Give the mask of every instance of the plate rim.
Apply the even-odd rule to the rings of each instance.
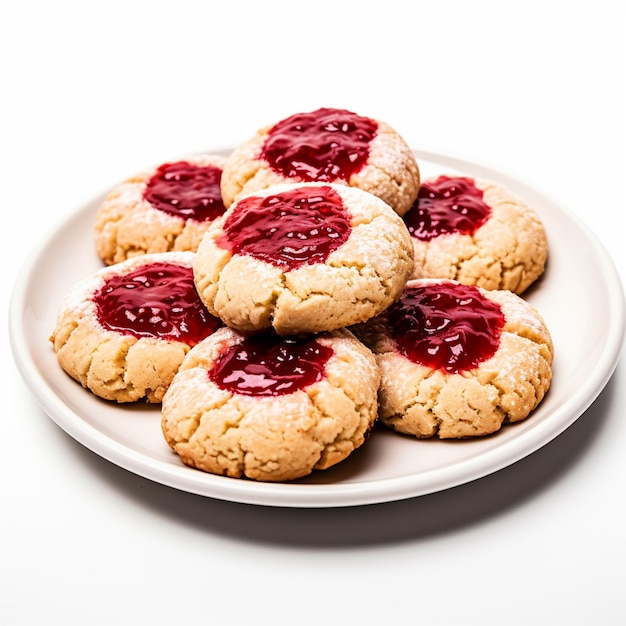
[[[109,438],[75,414],[50,387],[36,367],[25,337],[26,299],[35,269],[41,261],[46,246],[64,227],[87,211],[103,194],[96,194],[58,221],[38,243],[22,263],[12,289],[9,307],[9,339],[13,358],[22,377],[42,411],[70,436],[93,452],[124,469],[158,483],[202,496],[235,502],[267,506],[316,508],[356,506],[401,500],[420,496],[457,486],[491,474],[526,457],[556,438],[580,417],[601,393],[615,371],[622,351],[626,329],[626,308],[623,285],[616,267],[603,245],[583,220],[537,187],[498,169],[452,154],[412,148],[417,158],[462,170],[481,171],[472,175],[495,179],[511,186],[521,186],[544,198],[571,220],[593,247],[596,261],[603,267],[602,277],[609,297],[609,332],[601,354],[590,374],[592,382],[579,389],[555,412],[562,418],[543,420],[521,435],[514,446],[505,444],[450,466],[435,469],[415,475],[369,481],[329,484],[260,483],[212,475],[184,466],[165,465]],[[210,152],[228,153],[231,149],[221,148]]]

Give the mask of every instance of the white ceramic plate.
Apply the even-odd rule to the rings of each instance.
[[[104,196],[95,198],[58,227],[27,261],[13,290],[10,314],[10,333],[15,362],[42,409],[67,433],[89,449],[121,467],[159,483],[204,496],[245,503],[294,507],[334,507],[359,505],[410,498],[460,485],[494,472],[525,457],[558,436],[584,412],[604,388],[616,366],[624,337],[624,296],[620,278],[602,246],[580,222],[548,198],[523,183],[485,167],[453,157],[416,150],[423,177],[445,173],[457,173],[489,179],[504,184],[536,208],[548,233],[550,253],[546,275],[524,296],[540,311],[551,331],[556,349],[552,387],[540,406],[526,421],[505,427],[494,436],[468,441],[417,440],[377,428],[366,444],[342,464],[289,484],[260,483],[211,475],[184,466],[161,437],[159,407],[118,405],[99,400],[60,370],[48,338],[54,327],[57,310],[66,291],[79,279],[102,267],[91,242],[96,209]]]

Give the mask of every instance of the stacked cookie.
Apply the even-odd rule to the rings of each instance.
[[[466,438],[494,433],[503,423],[523,420],[540,403],[550,384],[553,346],[541,315],[518,295],[543,274],[548,242],[536,212],[506,190],[488,182],[449,176],[421,182],[418,162],[401,136],[384,122],[339,109],[327,108],[291,116],[261,129],[224,159],[205,155],[162,166],[125,182],[107,197],[96,218],[96,248],[106,266],[67,295],[51,338],[62,368],[92,392],[108,400],[161,402],[163,437],[185,464],[216,474],[267,481],[293,480],[342,461],[365,442],[377,421],[414,437]],[[135,354],[141,354],[146,366],[138,380]],[[155,355],[168,352],[166,366]]]

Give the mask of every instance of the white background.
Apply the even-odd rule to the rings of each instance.
[[[4,226],[2,253],[4,313],[19,269],[42,237],[83,203],[144,166],[191,152],[234,145],[262,126],[287,115],[324,106],[345,108],[389,122],[416,148],[449,153],[489,165],[539,188],[581,218],[603,243],[624,279],[626,64],[626,16],[621,1],[432,2],[266,2],[134,1],[89,2],[6,2],[0,10],[0,189]],[[6,332],[2,333],[3,385],[0,539],[0,622],[4,625],[282,624],[573,625],[626,625],[625,597],[626,363],[621,363],[599,399],[560,437],[519,463],[471,484],[407,501],[344,509],[277,509],[210,500],[158,485],[122,470],[83,448],[58,428],[37,406],[14,366]]]

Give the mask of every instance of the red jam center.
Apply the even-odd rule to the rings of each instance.
[[[351,231],[350,216],[344,208],[340,195],[329,186],[307,187],[303,186],[265,197],[250,196],[239,201],[225,222],[223,234],[217,240],[218,245],[234,253],[249,255],[285,270],[293,270],[305,265],[324,262],[330,254],[346,241]]]
[[[191,219],[200,222],[213,220],[221,215],[225,210],[222,198],[220,186],[222,172],[221,168],[213,166],[199,166],[183,161],[161,165],[147,183],[143,196],[152,206],[167,213],[186,220]]]
[[[250,336],[222,353],[208,374],[210,379],[221,388],[244,395],[259,396],[277,396],[295,392],[323,379],[327,362],[333,354],[332,348],[320,344],[312,337],[299,336],[286,338],[271,334]]]
[[[159,262],[147,265],[127,274],[111,276],[94,297],[99,322],[104,328],[137,337],[156,337],[167,340],[182,341],[191,346],[212,333],[221,325],[220,320],[209,313],[199,299],[194,285],[192,268],[170,263]]]
[[[500,332],[504,324],[504,316],[499,305],[484,297],[476,287],[453,284],[433,284],[414,287],[407,287],[401,299],[390,307],[387,314],[389,329],[401,353],[414,362],[448,373],[457,373],[475,368],[483,361],[493,356],[499,346]]]
[[[348,181],[350,177],[364,166],[369,157],[370,143],[377,133],[378,125],[376,121],[345,110],[329,108],[322,108],[312,112],[295,114],[277,123],[270,131],[261,151],[261,156],[274,171],[287,178],[294,178],[305,181],[330,182],[338,180]]]
[[[453,233],[471,234],[488,220],[491,214],[491,209],[483,200],[483,191],[477,188],[470,178],[441,176],[434,181],[423,183],[421,187],[416,201],[411,209],[404,217],[404,221],[413,237],[424,241],[428,241],[441,235]]]

